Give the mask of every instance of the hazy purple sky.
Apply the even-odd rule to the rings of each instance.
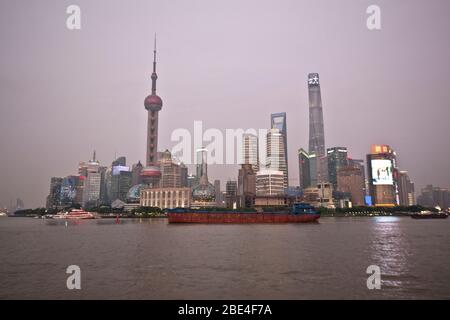
[[[271,112],[287,112],[290,184],[298,184],[297,148],[308,148],[308,118],[307,73],[320,73],[324,113],[326,146],[348,146],[351,158],[365,158],[372,144],[389,144],[397,151],[400,169],[408,170],[417,190],[429,183],[444,187],[450,187],[449,159],[450,79],[450,1],[427,0],[265,1],[226,0],[180,1],[105,1],[0,1],[0,6],[0,162],[0,204],[8,205],[11,199],[22,198],[28,208],[45,204],[50,177],[76,174],[78,161],[89,160],[94,148],[102,165],[109,165],[116,154],[126,156],[129,163],[145,160],[146,128],[147,123],[143,100],[150,93],[153,34],[158,33],[158,93],[165,101],[160,116],[159,149],[171,148],[170,133],[177,128],[193,129],[193,120],[204,120],[204,128],[265,128],[269,126]],[[82,12],[82,28],[78,32],[66,29],[66,7],[71,4],[80,5]],[[369,31],[366,27],[366,9],[371,3],[381,6],[382,31]],[[209,169],[210,180],[236,178],[237,171],[235,166],[215,167]]]

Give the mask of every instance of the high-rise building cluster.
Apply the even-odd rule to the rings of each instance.
[[[132,170],[126,166],[126,157],[120,157],[112,162],[110,166],[101,166],[94,153],[93,159],[86,162],[80,162],[78,166],[78,174],[71,175],[64,177],[52,177],[50,183],[50,190],[46,204],[47,208],[62,208],[74,206],[89,207],[95,207],[103,205],[110,205],[115,201],[119,201],[125,203],[126,201],[133,202],[134,198],[132,193],[133,177],[140,168],[140,164],[134,165]]]
[[[346,146],[325,147],[324,120],[319,73],[309,73],[306,82],[309,98],[309,148],[298,148],[298,185],[293,185],[289,180],[287,116],[284,111],[270,114],[270,126],[265,137],[247,133],[242,136],[242,158],[236,180],[229,179],[222,191],[220,180],[214,180],[214,184],[209,182],[207,159],[208,151],[203,146],[195,151],[195,173],[189,174],[186,166],[175,159],[169,151],[158,152],[159,113],[162,109],[163,101],[156,93],[156,39],[154,40],[153,63],[151,94],[145,98],[144,105],[147,112],[147,137],[145,166],[139,162],[128,167],[125,156],[115,159],[110,166],[101,166],[94,153],[91,161],[79,163],[78,174],[51,178],[47,208],[62,208],[75,205],[90,207],[105,205],[128,208],[139,206],[155,206],[160,208],[225,206],[231,208],[246,208],[258,206],[268,206],[287,205],[295,201],[306,201],[316,206],[333,207],[345,207],[371,205],[380,206],[415,205],[414,185],[406,171],[398,169],[396,152],[388,145],[374,145],[365,160],[350,158]],[[448,190],[440,190],[430,186],[423,190],[418,202],[429,205],[436,204],[448,205]]]
[[[245,135],[243,139],[243,156],[244,162],[239,170],[238,185],[238,195],[242,200],[238,203],[244,207],[259,205],[285,205],[298,200],[309,202],[316,206],[339,207],[362,206],[366,205],[387,206],[402,205],[406,206],[415,204],[414,185],[410,180],[407,171],[401,171],[398,167],[395,153],[388,145],[377,145],[372,147],[371,153],[367,155],[367,163],[368,173],[366,177],[364,160],[349,158],[347,147],[342,146],[326,148],[325,142],[323,110],[319,74],[310,72],[307,79],[309,98],[309,141],[308,152],[303,148],[298,149],[298,161],[299,179],[298,186],[291,186],[289,182],[288,167],[287,126],[286,112],[271,114],[271,125],[266,138],[266,161],[264,167],[259,163],[259,159],[254,156],[258,149],[258,140],[256,136]],[[248,171],[247,164],[253,166],[253,171]]]

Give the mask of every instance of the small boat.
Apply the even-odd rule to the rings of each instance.
[[[259,212],[251,209],[243,210],[235,210],[223,208],[205,209],[179,208],[169,209],[167,213],[169,223],[202,223],[213,224],[230,223],[234,224],[261,223],[297,223],[316,222],[320,217],[320,213],[315,208],[308,204],[302,203],[295,203],[290,209]]]
[[[95,217],[93,213],[85,211],[81,209],[73,209],[73,210],[65,212],[61,212],[53,216],[54,219],[95,219]]]
[[[424,211],[419,212],[421,213],[416,213],[409,215],[414,219],[443,219],[448,218],[448,214],[444,212],[440,212]]]

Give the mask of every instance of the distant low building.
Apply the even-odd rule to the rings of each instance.
[[[312,205],[316,207],[324,207],[331,208],[335,207],[333,200],[333,188],[331,183],[320,183],[315,187],[311,187],[303,189],[303,201]]]
[[[446,188],[435,187],[431,185],[427,185],[426,187],[422,189],[420,194],[417,199],[417,203],[422,206],[428,207],[432,207],[439,206],[444,210],[450,208],[450,190]]]
[[[137,184],[130,188],[127,194],[126,198],[126,202],[127,204],[134,203],[138,203],[140,202],[141,190],[144,189],[148,188],[148,186],[144,184]]]
[[[294,202],[294,198],[284,195],[268,195],[266,196],[256,196],[254,200],[255,202],[254,204],[255,208],[262,207],[267,207],[286,206],[290,206]]]
[[[111,208],[116,209],[120,209],[124,208],[124,207],[126,203],[123,201],[119,199],[114,200],[111,204]]]

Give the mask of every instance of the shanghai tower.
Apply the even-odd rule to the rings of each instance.
[[[152,84],[151,94],[146,97],[144,103],[145,108],[148,112],[147,137],[146,160],[146,167],[141,172],[142,181],[154,187],[158,186],[161,174],[157,157],[158,135],[158,116],[163,104],[162,100],[156,93],[156,81],[158,77],[156,71],[156,36],[155,39],[153,54],[153,71],[151,76]]]
[[[312,172],[312,181],[318,183],[327,181],[325,145],[324,136],[324,126],[321,93],[318,73],[310,73],[308,76],[309,108],[309,121],[310,125],[309,132],[309,154],[314,155],[317,162],[316,165],[316,172]]]

